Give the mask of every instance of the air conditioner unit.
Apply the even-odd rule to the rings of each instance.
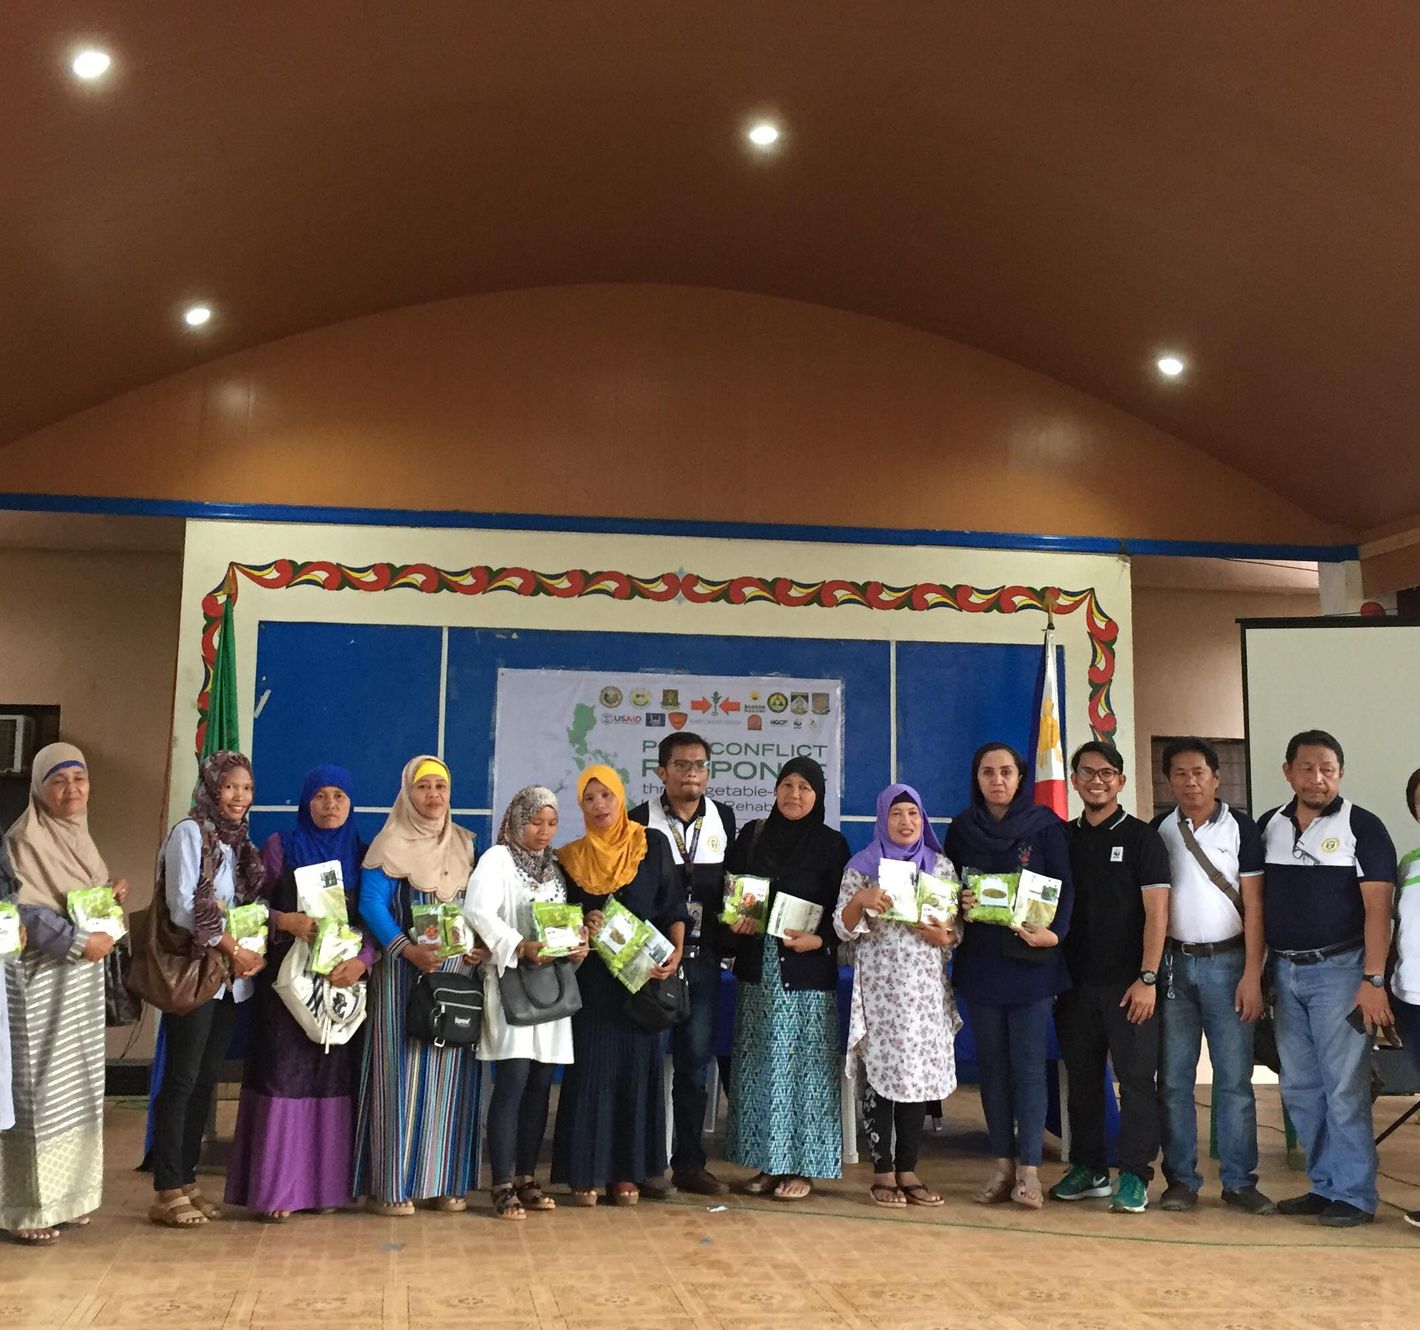
[[[34,756],[35,733],[35,722],[33,716],[10,714],[0,716],[0,774],[27,774]]]

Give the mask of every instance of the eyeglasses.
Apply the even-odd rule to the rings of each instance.
[[[1078,768],[1076,774],[1082,782],[1087,784],[1098,780],[1103,783],[1109,783],[1119,778],[1121,774],[1118,770],[1108,767],[1100,768],[1082,767]]]
[[[669,767],[682,775],[691,772],[704,772],[708,770],[708,760],[702,759],[698,760],[674,759],[668,763]]]

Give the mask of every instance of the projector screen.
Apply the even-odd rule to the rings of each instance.
[[[1254,816],[1291,799],[1292,793],[1281,772],[1288,740],[1299,731],[1315,728],[1329,731],[1344,748],[1345,766],[1342,794],[1383,819],[1401,856],[1420,844],[1420,828],[1405,808],[1405,788],[1410,774],[1420,766],[1420,624],[1384,619],[1267,619],[1240,621],[1249,784]]]

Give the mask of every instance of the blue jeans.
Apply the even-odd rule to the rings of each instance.
[[[1022,1165],[1037,1166],[1041,1162],[1047,1103],[1046,1064],[1046,1036],[1052,1002],[1049,998],[1037,1002],[1003,1005],[971,1001],[967,1006],[975,1041],[981,1080],[981,1097],[993,1157],[1019,1160]]]
[[[1211,956],[1189,956],[1169,950],[1165,956],[1158,983],[1162,1030],[1159,1095],[1162,1113],[1163,1173],[1168,1181],[1182,1183],[1196,1193],[1204,1184],[1198,1168],[1195,1086],[1202,1041],[1205,1036],[1213,1072],[1212,1092],[1223,1191],[1234,1191],[1256,1185],[1258,1154],[1255,1100],[1252,1086],[1254,1025],[1241,1021],[1234,1007],[1235,995],[1245,967],[1245,952],[1241,949]]]
[[[1377,1208],[1377,1152],[1374,1144],[1370,1089],[1370,1038],[1346,1024],[1364,973],[1364,950],[1359,947],[1309,966],[1299,966],[1282,957],[1275,957],[1276,1029],[1281,1066],[1281,1094],[1304,1148],[1312,1190],[1327,1199],[1344,1201],[1372,1214]]]
[[[671,1047],[673,1071],[672,1106],[674,1129],[670,1166],[672,1175],[694,1171],[705,1166],[707,1157],[701,1141],[707,1102],[706,1075],[714,1054],[715,1025],[720,991],[720,970],[718,958],[712,952],[702,951],[699,955],[682,963],[689,990],[689,1010],[686,1020],[671,1030]]]

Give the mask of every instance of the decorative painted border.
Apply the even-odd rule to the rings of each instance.
[[[1050,587],[1009,586],[986,590],[963,584],[918,583],[904,586],[836,579],[804,583],[787,578],[742,576],[714,580],[690,572],[667,572],[647,578],[616,571],[569,570],[553,574],[516,567],[475,566],[461,570],[442,570],[428,564],[351,566],[324,561],[277,560],[266,565],[231,564],[223,581],[203,598],[203,684],[198,696],[197,752],[201,751],[224,599],[236,601],[241,578],[270,591],[305,586],[330,591],[453,593],[471,596],[505,591],[519,596],[567,599],[602,596],[621,601],[724,603],[737,606],[765,603],[783,607],[921,612],[944,609],[967,613],[1051,612],[1062,615],[1083,611],[1092,654],[1088,672],[1090,725],[1095,739],[1110,738],[1118,725],[1109,698],[1115,672],[1118,625],[1101,607],[1093,588],[1073,591]]]

